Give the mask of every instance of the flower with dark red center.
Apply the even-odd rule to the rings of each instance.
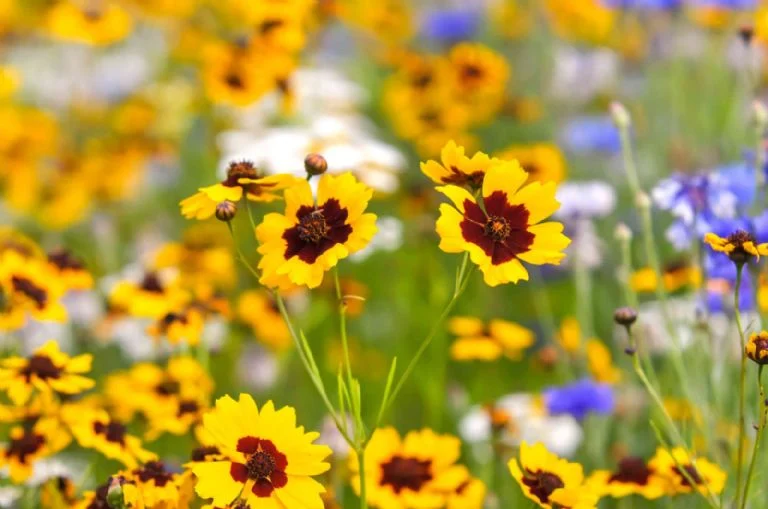
[[[710,493],[718,496],[724,489],[727,477],[726,473],[715,464],[702,457],[697,457],[694,461],[682,447],[676,447],[670,450],[658,448],[655,455],[648,463],[650,469],[667,479],[667,493],[689,493],[696,490],[702,493]]]
[[[495,161],[485,174],[482,186],[482,202],[477,201],[466,189],[451,185],[436,188],[453,202],[453,206],[446,204],[440,206],[441,215],[437,222],[436,229],[441,238],[440,247],[445,252],[468,252],[472,261],[479,266],[484,275],[485,282],[491,286],[528,279],[528,273],[520,261],[537,265],[546,264],[559,264],[565,255],[562,251],[571,241],[562,233],[563,225],[556,222],[540,222],[560,208],[555,196],[555,184],[534,182],[522,188],[528,176],[516,161],[509,162]]]
[[[6,391],[11,400],[18,405],[23,405],[29,398],[34,390],[46,392],[52,391],[64,394],[76,394],[94,386],[94,381],[80,375],[90,371],[92,355],[85,354],[71,358],[66,354],[60,351],[56,342],[51,340],[35,351],[31,356],[26,359],[15,357],[0,360],[0,390]]]
[[[431,429],[410,432],[402,439],[394,428],[389,427],[375,430],[366,449],[365,470],[368,504],[372,507],[381,507],[385,505],[393,507],[413,507],[413,500],[428,500],[431,507],[454,507],[447,504],[449,499],[462,491],[462,485],[471,481],[467,469],[456,463],[460,454],[460,442],[455,436],[435,434]],[[361,472],[356,454],[352,453],[349,459],[349,467],[353,475],[351,483],[355,491],[359,494]],[[457,504],[455,507],[468,507]]]
[[[217,184],[211,186],[200,188],[198,193],[181,201],[181,213],[185,218],[204,220],[218,214],[219,219],[228,220],[234,217],[238,204],[243,197],[250,201],[261,202],[270,202],[280,198],[275,193],[292,185],[299,180],[295,177],[290,175],[277,175],[265,176],[254,166],[251,161],[232,161],[228,167],[226,179]],[[220,216],[226,215],[228,219]]]
[[[768,255],[768,243],[762,243],[758,244],[754,236],[750,233],[743,230],[737,230],[725,238],[720,237],[713,233],[707,233],[704,237],[704,242],[709,245],[715,251],[725,253],[737,265],[742,265],[750,261],[755,258],[759,259],[761,255]]]
[[[93,277],[86,269],[83,263],[68,251],[63,249],[58,249],[49,253],[47,257],[49,263],[54,269],[63,282],[67,289],[82,290],[86,290],[93,287]]]
[[[768,364],[768,332],[764,331],[759,331],[761,332],[751,334],[747,343],[745,346],[745,353],[748,358],[761,365]]]
[[[618,498],[634,495],[639,495],[649,499],[656,499],[663,496],[667,493],[668,481],[663,476],[658,475],[642,458],[629,456],[620,461],[615,471],[599,470],[592,473],[586,483],[601,495],[606,495]]]
[[[475,189],[480,189],[487,170],[498,161],[481,152],[475,153],[471,158],[465,155],[464,147],[459,146],[453,141],[449,141],[442,149],[440,162],[430,160],[420,165],[422,172],[436,183],[441,184],[449,184],[459,186],[465,186]]]
[[[269,213],[255,231],[260,244],[258,250],[263,256],[258,266],[262,271],[261,283],[270,287],[287,288],[293,285],[305,285],[311,288],[319,287],[325,272],[334,266],[341,259],[363,248],[371,239],[376,231],[374,214],[364,213],[373,191],[356,180],[350,172],[337,176],[324,174],[319,178],[317,201],[313,197],[309,184],[303,180],[285,191],[286,208],[285,214]]]
[[[497,154],[498,158],[505,160],[517,160],[528,175],[528,182],[537,181],[544,183],[550,182],[561,183],[566,176],[566,167],[565,158],[557,145],[550,143],[535,143],[523,145],[511,145]]]
[[[228,506],[238,499],[253,507],[262,507],[269,498],[273,504],[288,507],[298,507],[294,501],[312,501],[321,507],[320,495],[324,488],[310,477],[326,471],[330,466],[321,460],[330,454],[330,448],[311,444],[317,434],[305,434],[302,427],[296,427],[294,409],[286,407],[276,411],[272,402],[267,402],[260,410],[249,395],[242,394],[237,402],[226,396],[217,400],[216,407],[203,417],[205,429],[215,441],[211,446],[223,450],[235,450],[234,456],[219,460],[208,460],[191,464],[192,471],[197,478],[196,491],[203,498],[213,499],[212,504],[216,507]]]
[[[543,444],[539,443],[530,446],[525,442],[521,443],[519,460],[514,457],[508,464],[511,473],[520,486],[525,496],[541,507],[549,509],[556,507],[595,507],[599,496],[590,485],[584,483],[583,469],[580,464],[568,462],[547,451]]]
[[[47,457],[56,453],[68,445],[72,439],[57,417],[42,417],[32,422],[26,423],[22,426],[14,426],[6,433],[4,443],[0,445],[0,465],[7,467],[12,481],[16,484],[22,484],[32,473],[34,463],[42,458]]]
[[[96,434],[103,435],[106,440],[110,442],[114,442],[122,445],[125,443],[126,427],[121,423],[113,421],[109,421],[105,423],[101,421],[96,421],[93,425],[93,429]]]

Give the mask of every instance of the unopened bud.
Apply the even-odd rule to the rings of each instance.
[[[628,241],[632,239],[633,235],[632,231],[627,225],[623,223],[619,223],[616,227],[614,232],[614,236],[616,240],[623,241]]]
[[[216,205],[215,215],[217,219],[221,221],[228,222],[232,220],[235,216],[237,212],[237,205],[233,202],[226,200],[221,202]]]
[[[651,200],[649,196],[645,192],[641,191],[636,194],[635,199],[636,206],[641,209],[649,209],[651,206]]]
[[[610,113],[612,118],[615,125],[621,129],[627,129],[631,124],[631,117],[628,111],[624,105],[616,101],[613,101],[610,106]]]
[[[320,154],[313,153],[306,156],[304,163],[307,174],[314,176],[320,175],[326,172],[328,168],[327,160]]]
[[[637,318],[637,312],[633,308],[629,307],[622,307],[614,310],[614,321],[618,324],[626,327],[630,326],[636,322]]]
[[[752,107],[753,117],[756,124],[761,127],[765,127],[768,123],[768,109],[763,102],[757,100],[753,102]]]
[[[107,492],[106,499],[108,506],[112,509],[126,509],[121,479],[117,477],[112,477]]]

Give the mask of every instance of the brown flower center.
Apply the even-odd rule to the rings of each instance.
[[[178,415],[181,416],[185,414],[195,414],[201,409],[197,402],[193,401],[182,401],[179,406]]]
[[[271,441],[251,436],[240,438],[237,445],[237,450],[245,456],[245,463],[232,462],[230,466],[230,474],[233,480],[244,484],[249,480],[253,481],[252,492],[258,497],[262,498],[269,497],[274,489],[281,488],[287,484],[288,478],[285,472],[288,464],[286,456],[277,449]]]
[[[688,464],[683,466],[685,473],[677,467],[674,467],[673,470],[676,474],[680,476],[681,481],[682,485],[690,487],[692,486],[688,478],[689,478],[697,485],[702,484],[703,480],[700,475],[696,468],[692,464]]]
[[[444,184],[452,184],[462,186],[467,185],[476,189],[481,187],[485,174],[483,171],[476,171],[470,174],[465,173],[455,166],[451,166],[447,168],[451,174],[441,179]]]
[[[29,279],[17,276],[13,276],[11,281],[14,291],[21,293],[34,302],[37,307],[41,309],[44,308],[47,302],[47,292],[45,289],[38,286]]]
[[[141,482],[148,482],[153,480],[156,486],[161,487],[165,486],[167,483],[172,481],[173,477],[171,473],[167,472],[163,463],[158,461],[151,461],[144,464],[141,468],[134,470],[134,472]]]
[[[627,457],[622,459],[619,463],[617,471],[609,478],[609,482],[625,483],[630,484],[643,485],[647,484],[652,472],[641,458],[631,457]]]
[[[52,360],[47,355],[36,354],[28,359],[26,367],[22,369],[20,373],[29,381],[33,375],[44,380],[51,379],[58,379],[61,375],[62,369],[54,364]]]
[[[48,254],[48,260],[57,267],[62,270],[66,269],[75,270],[81,270],[85,267],[80,260],[79,260],[66,250],[61,249],[52,252]]]
[[[317,244],[325,237],[330,229],[325,220],[322,210],[316,210],[301,218],[298,227],[299,238],[305,242],[311,242]]]
[[[206,461],[209,457],[219,455],[220,453],[219,449],[214,446],[205,446],[194,449],[191,454],[191,460],[197,462]]]
[[[118,422],[111,421],[106,424],[98,421],[93,424],[94,433],[104,435],[107,441],[122,444],[124,444],[126,432],[127,431],[126,426]]]
[[[249,457],[246,463],[249,478],[256,480],[256,479],[269,477],[274,471],[276,466],[275,459],[268,453],[264,451],[259,451]]]
[[[258,170],[252,162],[247,160],[240,161],[236,161],[230,162],[227,171],[227,179],[222,183],[224,186],[231,187],[239,186],[239,179],[243,178],[256,179],[260,177]],[[240,86],[242,86],[242,82],[240,82]]]
[[[173,380],[165,380],[156,386],[155,392],[161,395],[168,396],[178,394],[180,391],[180,382]]]
[[[522,481],[525,485],[529,487],[531,493],[539,499],[543,503],[549,503],[549,498],[554,491],[565,486],[561,478],[554,474],[542,471],[531,472],[527,469]]]
[[[147,272],[144,276],[140,285],[140,288],[145,291],[152,293],[163,293],[163,287],[161,282],[159,278],[156,273],[152,272]]]
[[[16,439],[12,439],[7,449],[6,454],[9,457],[17,457],[20,463],[25,464],[28,457],[34,454],[44,445],[45,441],[44,437],[31,431],[27,430],[22,436]]]
[[[508,222],[505,218],[497,216],[490,216],[487,221],[484,227],[484,234],[489,237],[493,238],[495,241],[502,242],[509,236],[511,230]]]
[[[433,478],[431,470],[431,460],[421,460],[395,455],[388,462],[381,464],[382,474],[381,485],[390,485],[395,493],[399,493],[404,489],[409,489],[413,491],[419,491],[422,486]]]

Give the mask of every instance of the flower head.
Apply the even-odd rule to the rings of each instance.
[[[469,474],[465,467],[456,464],[460,454],[460,442],[458,438],[448,435],[439,435],[428,429],[409,432],[402,440],[395,428],[381,428],[374,432],[365,455],[365,471],[368,503],[372,506],[381,508],[396,507],[421,507],[426,506],[443,507],[464,483],[470,481]],[[356,492],[360,493],[360,473],[356,454],[350,453],[349,465],[352,473],[352,485]]]
[[[540,222],[557,210],[559,204],[555,198],[555,184],[534,182],[522,187],[528,175],[515,160],[495,164],[487,171],[482,183],[482,202],[478,202],[466,189],[453,185],[438,187],[437,190],[447,196],[454,205],[442,204],[436,229],[441,239],[440,248],[448,253],[468,252],[473,262],[479,266],[484,275],[485,282],[491,286],[528,279],[528,273],[520,261],[536,265],[547,264],[558,265],[565,255],[562,251],[571,241],[563,233],[563,224],[555,222]]]
[[[437,184],[449,184],[459,186],[465,186],[475,189],[480,189],[486,173],[492,166],[500,161],[482,152],[475,153],[471,158],[465,155],[465,149],[451,140],[441,150],[441,162],[430,160],[420,165],[422,172]]]
[[[365,247],[376,232],[376,215],[364,212],[372,195],[372,190],[356,180],[350,172],[338,176],[323,174],[319,180],[317,198],[314,198],[308,182],[300,181],[285,191],[286,214],[269,213],[255,230],[260,246],[258,250],[263,256],[258,265],[262,272],[260,282],[268,287],[289,288],[294,285],[305,285],[313,289],[321,284],[325,272],[336,265],[338,261]]]
[[[587,414],[592,412],[604,414],[612,413],[615,404],[613,391],[609,385],[594,382],[586,378],[570,384],[559,387],[553,387],[545,390],[543,395],[545,405],[551,414],[569,414],[579,420],[583,420]]]
[[[540,442],[533,445],[523,442],[520,448],[520,459],[514,458],[508,464],[511,473],[520,486],[525,496],[543,508],[550,509],[554,507],[568,507],[574,509],[587,509],[596,507],[598,496],[584,484],[583,467],[577,463],[571,463],[558,457],[547,450]]]
[[[27,358],[13,357],[0,360],[0,390],[5,390],[12,401],[19,406],[27,402],[35,389],[43,393],[77,394],[94,386],[94,381],[81,375],[90,371],[92,358],[91,354],[84,354],[70,358],[67,354],[60,351],[58,344],[55,340],[50,340]]]
[[[745,353],[749,359],[761,365],[768,364],[768,332],[764,331],[759,331],[761,332],[751,334],[745,348]]]
[[[724,238],[719,236],[714,233],[707,233],[704,237],[704,242],[708,244],[714,251],[726,253],[733,262],[740,265],[750,261],[754,256],[759,259],[760,255],[768,255],[768,243],[757,244],[755,238],[752,234],[742,230],[736,230],[728,236]]]
[[[311,478],[328,470],[330,465],[323,461],[331,452],[330,448],[312,443],[317,437],[317,432],[305,433],[304,428],[296,426],[296,416],[293,408],[287,407],[276,410],[272,402],[267,402],[260,410],[250,395],[242,394],[237,401],[228,396],[217,399],[215,408],[204,417],[204,425],[215,445],[228,459],[195,463],[191,467],[198,480],[196,490],[199,496],[212,499],[214,506],[223,506],[237,500],[243,500],[252,507],[261,507],[267,503],[292,509],[321,506],[320,494],[325,491],[322,485]]]
[[[16,426],[11,429],[7,442],[0,447],[0,466],[7,466],[12,480],[16,483],[20,483],[29,478],[32,474],[34,463],[39,459],[53,455],[68,445],[72,439],[56,418],[47,417],[36,420],[32,426]]]
[[[491,320],[486,326],[481,320],[471,317],[455,317],[450,320],[448,327],[451,332],[458,336],[451,347],[451,357],[457,360],[483,360],[488,361],[497,359],[503,355],[515,360],[520,358],[523,351],[535,343],[535,336],[532,331],[515,323],[499,319]]]
[[[694,463],[683,448],[675,447],[671,452],[660,447],[647,465],[660,475],[665,477],[671,482],[670,493],[690,493],[695,489],[703,493],[710,492],[717,495],[723,491],[727,477],[726,473],[715,464],[704,458],[696,458]]]
[[[607,495],[618,498],[636,494],[648,499],[656,499],[667,494],[668,488],[668,480],[650,467],[642,458],[627,456],[620,460],[615,471],[599,470],[592,473],[586,482],[594,491],[602,495]]]

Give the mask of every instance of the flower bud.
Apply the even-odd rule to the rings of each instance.
[[[619,223],[616,227],[614,232],[614,236],[616,240],[621,241],[628,241],[632,239],[633,235],[632,231],[627,225],[623,223]]]
[[[631,126],[631,117],[628,111],[624,105],[616,101],[613,101],[610,106],[610,113],[614,123],[617,127],[621,129],[625,129]]]
[[[221,202],[216,205],[215,215],[217,219],[221,221],[228,222],[232,220],[235,216],[237,212],[237,205],[233,202],[226,200]]]
[[[745,355],[750,359],[760,365],[768,364],[768,332],[764,331],[751,334],[745,348]]]
[[[618,324],[623,326],[628,327],[635,323],[637,319],[637,312],[633,308],[629,307],[622,307],[614,310],[614,321]]]
[[[112,477],[107,491],[106,500],[109,507],[113,509],[125,509],[126,507],[121,479],[118,477]]]
[[[651,205],[651,201],[649,196],[645,192],[641,191],[636,194],[635,199],[636,206],[641,209],[649,209]]]
[[[326,160],[321,154],[312,153],[307,155],[304,162],[305,170],[309,175],[314,176],[320,175],[326,172],[328,168],[328,165]]]

